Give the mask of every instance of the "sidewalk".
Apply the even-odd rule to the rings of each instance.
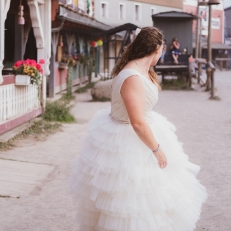
[[[1,214],[0,219],[0,231],[75,231],[77,227],[74,223],[75,212],[68,191],[68,178],[73,160],[78,157],[78,149],[80,140],[86,132],[87,124],[97,110],[110,106],[110,102],[91,102],[90,92],[77,95],[77,103],[72,110],[78,120],[77,124],[64,124],[62,130],[50,136],[43,142],[24,142],[21,146],[7,152],[0,152],[0,195],[5,197],[0,197]],[[180,141],[184,143],[184,150],[189,156],[191,162],[201,165],[201,171],[197,177],[207,188],[209,197],[202,210],[201,218],[195,231],[231,231],[231,202],[230,198],[231,186],[231,141],[231,71],[216,71],[215,78],[216,94],[223,100],[219,101],[208,100],[210,93],[201,91],[160,91],[159,100],[154,110],[167,117],[177,128],[176,132]],[[22,165],[25,171],[18,172]],[[15,171],[9,171],[10,167]]]

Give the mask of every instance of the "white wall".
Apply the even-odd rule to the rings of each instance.
[[[151,26],[153,25],[151,15],[151,8],[155,8],[155,13],[158,13],[168,11],[182,11],[182,9],[162,6],[151,4],[141,3],[132,1],[124,0],[117,0],[119,1],[111,0],[95,0],[95,11],[94,13],[95,19],[111,26],[117,26],[122,25],[126,23],[131,23],[136,25],[140,27]],[[101,12],[101,3],[107,3],[108,5],[108,10],[107,17],[103,18],[102,18],[100,14]],[[123,3],[125,6],[125,19],[122,20],[118,18],[119,12],[119,3]],[[141,6],[141,20],[135,20],[134,16],[135,14],[135,4],[140,4]]]

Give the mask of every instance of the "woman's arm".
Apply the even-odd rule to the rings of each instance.
[[[139,137],[152,151],[157,149],[158,145],[149,126],[145,120],[145,94],[142,82],[138,76],[131,76],[125,80],[121,88],[121,95],[125,104],[132,127]],[[158,161],[159,167],[164,168],[167,164],[167,160],[165,155],[161,149],[159,151],[155,153],[155,155]]]
[[[174,45],[176,49],[179,49],[180,48],[180,44],[178,42],[174,42]]]

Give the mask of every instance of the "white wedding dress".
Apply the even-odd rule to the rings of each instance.
[[[200,167],[188,161],[188,156],[184,153],[182,146],[174,132],[176,128],[166,118],[157,113],[152,110],[158,99],[158,88],[152,82],[135,70],[131,69],[124,69],[113,79],[112,88],[112,100],[111,109],[106,109],[98,111],[94,118],[90,121],[87,136],[83,139],[80,156],[75,163],[70,180],[71,191],[77,210],[77,222],[80,226],[79,231],[193,231],[200,216],[202,203],[206,200],[207,195],[205,187],[197,180],[195,176],[199,171]],[[157,141],[166,155],[168,162],[167,168],[160,169],[157,161],[151,150],[140,140],[130,124],[128,116],[120,92],[121,87],[125,79],[132,75],[139,76],[145,89],[146,97],[146,108],[145,117]]]

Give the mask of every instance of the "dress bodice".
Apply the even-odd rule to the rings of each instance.
[[[158,87],[143,75],[137,71],[133,69],[124,69],[113,79],[112,84],[112,88],[111,109],[111,118],[116,121],[122,123],[130,123],[129,120],[128,114],[124,103],[120,93],[123,82],[129,77],[135,75],[139,76],[143,84],[145,91],[146,98],[145,105],[145,118],[148,123],[152,120],[151,112],[158,99]]]

